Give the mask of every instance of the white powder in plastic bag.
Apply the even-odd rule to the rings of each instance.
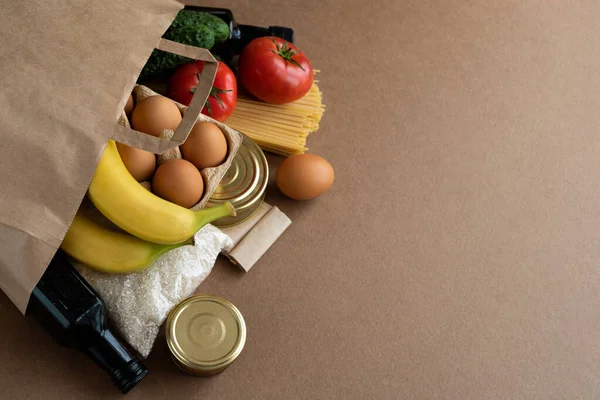
[[[231,238],[212,225],[208,224],[196,233],[194,245],[187,245],[170,251],[161,257],[151,266],[142,272],[122,275],[113,275],[96,272],[80,265],[75,265],[78,271],[98,293],[105,303],[112,327],[144,358],[148,356],[158,335],[160,327],[173,307],[194,293],[200,284],[210,273],[218,255],[224,248],[231,245]]]

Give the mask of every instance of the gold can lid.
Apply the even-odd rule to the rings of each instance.
[[[190,374],[204,376],[213,375],[224,370],[239,356],[245,344],[246,336],[246,328],[244,320],[239,310],[230,302],[217,296],[207,295],[196,295],[185,300],[174,308],[169,315],[166,324],[166,341],[175,361],[181,369]]]
[[[269,173],[267,160],[263,152],[257,144],[247,136],[243,134],[243,140],[229,168],[207,203],[207,207],[218,205],[228,200],[236,209],[237,217],[226,217],[214,221],[213,225],[220,227],[232,226],[244,221],[254,214],[261,205],[268,180]]]

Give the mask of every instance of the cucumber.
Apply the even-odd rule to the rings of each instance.
[[[152,53],[139,75],[138,81],[144,80],[164,73],[174,69],[180,65],[195,61],[189,58],[170,53],[155,49]]]
[[[215,38],[215,42],[223,42],[229,38],[230,34],[230,30],[228,25],[221,19],[211,14],[202,12],[201,14],[203,18],[201,23],[211,29],[213,33]]]
[[[221,19],[209,13],[190,10],[184,10],[180,10],[176,17],[169,28],[168,31],[176,32],[188,27],[195,28],[202,25],[208,27],[213,33],[216,42],[221,42],[227,40],[230,34],[229,26]]]
[[[208,27],[204,25],[198,25],[196,26],[186,26],[176,30],[169,30],[162,36],[166,39],[178,42],[184,44],[204,48],[209,50],[215,45],[215,37],[213,31]]]

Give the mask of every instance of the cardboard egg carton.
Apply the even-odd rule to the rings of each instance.
[[[203,114],[198,114],[196,121],[204,121],[213,123],[220,128],[224,135],[228,146],[228,152],[225,161],[217,167],[205,168],[200,171],[204,181],[204,192],[202,197],[198,203],[190,209],[197,210],[203,208],[208,200],[214,192],[217,186],[227,171],[242,142],[242,134],[226,125]],[[150,88],[143,85],[135,85],[132,94],[136,105],[147,98],[152,96],[161,95]],[[178,158],[182,158],[179,147],[174,147],[161,154],[157,154],[157,163],[158,165],[170,159]],[[124,110],[117,121],[121,125],[130,128],[130,123]],[[174,134],[174,130],[164,130],[159,137],[170,141]],[[174,101],[173,102],[185,116],[188,107]]]

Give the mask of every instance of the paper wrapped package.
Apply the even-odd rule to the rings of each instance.
[[[231,240],[231,243],[225,247],[223,253],[234,264],[247,273],[269,249],[290,225],[291,221],[278,207],[272,206],[265,202],[263,202],[258,210],[252,216],[242,223],[229,227],[220,228]]]
[[[205,102],[216,72],[216,62],[209,51],[166,41],[161,37],[185,3],[173,0],[109,0],[86,2],[31,0],[24,2],[1,0],[0,35],[2,43],[0,62],[0,132],[2,139],[0,150],[0,287],[21,311],[25,312],[30,294],[58,248],[84,196],[107,141],[111,139],[159,154],[176,147],[186,139]],[[206,61],[199,84],[186,114],[170,140],[150,136],[120,125],[117,121],[146,61],[155,48]]]

